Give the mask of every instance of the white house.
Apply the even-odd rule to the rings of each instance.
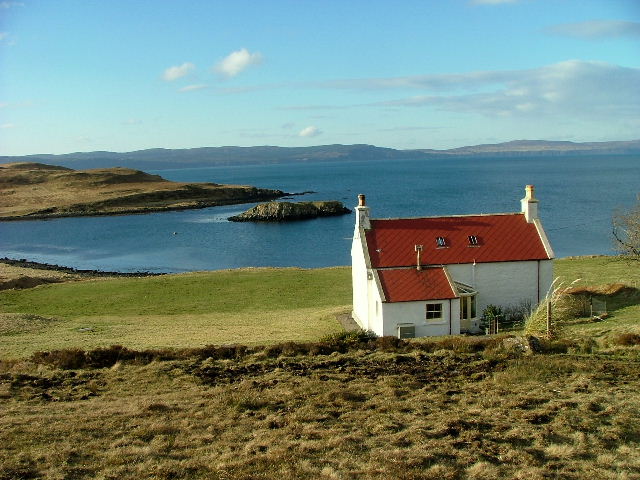
[[[352,249],[353,318],[363,329],[372,331],[381,336],[417,337],[456,334],[463,332],[478,332],[480,316],[487,305],[508,306],[526,301],[535,306],[546,296],[553,280],[553,252],[538,216],[538,204],[532,185],[527,185],[521,204],[521,213],[467,215],[417,218],[372,219],[364,195],[359,195]]]

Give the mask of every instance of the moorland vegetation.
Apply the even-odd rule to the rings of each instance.
[[[640,380],[637,373],[640,362],[640,271],[606,257],[563,259],[556,263],[556,274],[570,280],[582,278],[571,286],[580,301],[595,298],[607,304],[608,316],[595,323],[588,315],[572,318],[550,339],[540,338],[534,354],[509,341],[520,332],[478,337],[456,336],[406,341],[359,332],[342,332],[334,314],[350,309],[350,271],[346,268],[314,270],[256,269],[156,277],[73,281],[0,292],[1,327],[0,383],[0,478],[220,478],[383,479],[588,478],[632,479],[640,477]]]

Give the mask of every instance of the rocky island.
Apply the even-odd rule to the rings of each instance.
[[[238,222],[250,221],[267,222],[278,222],[296,220],[308,219],[320,217],[341,215],[351,213],[351,211],[338,201],[315,201],[313,202],[271,202],[260,204],[236,216],[229,217],[228,220]]]
[[[76,216],[128,214],[187,209],[270,200],[284,196],[286,192],[243,185],[225,185],[213,183],[189,183],[173,182],[156,175],[122,167],[85,170],[74,170],[69,168],[38,163],[19,162],[0,165],[0,220],[35,219]]]

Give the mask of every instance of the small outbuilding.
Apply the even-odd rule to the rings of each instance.
[[[547,296],[553,280],[553,251],[538,216],[538,200],[534,197],[534,185],[527,185],[519,213],[510,213],[414,218],[372,219],[364,195],[359,195],[352,249],[353,319],[364,329],[381,336],[418,337],[480,332],[480,316],[487,305],[508,306],[526,303],[534,306]]]

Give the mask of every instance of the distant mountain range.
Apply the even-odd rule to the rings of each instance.
[[[578,143],[564,141],[518,140],[504,143],[469,146],[445,150],[422,149],[400,150],[363,144],[351,145],[329,145],[306,147],[281,147],[271,146],[237,147],[232,146],[183,149],[164,149],[160,148],[121,153],[104,151],[71,153],[58,155],[50,154],[41,154],[22,156],[0,156],[0,163],[19,162],[38,162],[59,165],[75,169],[102,168],[117,166],[146,170],[244,164],[265,164],[316,161],[387,159],[518,156],[538,157],[543,156],[614,155],[640,154],[640,140]]]

